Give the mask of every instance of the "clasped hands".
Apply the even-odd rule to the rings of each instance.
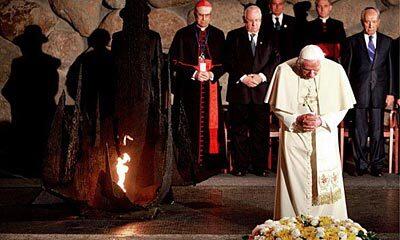
[[[212,78],[212,73],[208,71],[198,71],[195,76],[196,79],[201,82],[210,80],[211,76]]]
[[[317,114],[307,113],[309,114],[304,114],[297,117],[296,120],[296,125],[299,129],[300,130],[304,132],[311,132],[317,130],[315,129],[322,125],[322,121],[320,117],[321,116],[315,115]]]
[[[242,81],[242,83],[243,83],[247,86],[252,88],[258,86],[262,81],[262,79],[260,75],[256,74],[250,74],[246,76]]]

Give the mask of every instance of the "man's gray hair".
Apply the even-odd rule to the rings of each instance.
[[[250,5],[250,6],[244,9],[243,16],[245,18],[248,11],[253,10],[254,10],[258,11],[261,15],[262,17],[262,12],[260,8],[256,5]]]
[[[316,61],[320,61],[324,59],[325,59],[325,55],[321,49],[321,48],[316,45],[306,45],[301,51],[298,58],[298,62],[300,63],[304,60]]]
[[[365,18],[365,14],[367,10],[374,10],[377,14],[377,18],[380,19],[380,13],[379,9],[378,9],[374,7],[366,7],[366,8],[362,10],[361,15],[361,19],[363,22]]]

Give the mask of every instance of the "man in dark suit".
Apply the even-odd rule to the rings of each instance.
[[[243,18],[245,26],[228,32],[226,43],[226,70],[229,74],[227,97],[229,104],[229,113],[231,124],[231,131],[232,153],[234,169],[233,175],[241,176],[245,174],[251,162],[255,174],[262,176],[267,176],[266,165],[267,154],[268,150],[269,128],[268,122],[269,110],[264,101],[268,84],[268,82],[271,78],[273,71],[279,60],[278,53],[274,51],[271,43],[264,38],[264,34],[260,30],[262,15],[259,7],[252,5],[245,9]]]
[[[295,31],[296,21],[294,17],[287,15],[283,13],[285,6],[285,0],[269,0],[269,7],[271,14],[264,16],[261,29],[265,32],[265,35],[269,37],[274,45],[277,50],[278,48],[281,58],[281,62],[283,62],[296,56],[297,56],[296,48],[297,44],[295,41]]]
[[[225,39],[223,31],[209,24],[212,17],[212,4],[205,0],[199,0],[195,6],[194,13],[196,21],[192,24],[178,30],[174,37],[169,53],[172,70],[176,75],[173,88],[174,98],[172,109],[172,127],[175,146],[175,155],[179,172],[186,183],[195,183],[203,180],[212,174],[217,173],[225,164],[224,134],[223,129],[221,98],[218,81],[223,73],[223,48]]]
[[[383,118],[385,105],[392,105],[394,100],[393,94],[392,81],[391,38],[376,31],[380,23],[380,13],[378,9],[371,7],[367,7],[362,11],[361,20],[364,30],[348,38],[343,49],[342,61],[350,80],[357,103],[355,107],[353,120],[354,128],[353,146],[355,163],[357,168],[357,174],[362,175],[369,172],[367,167],[370,167],[371,174],[375,176],[382,176],[382,168],[385,157],[384,149],[383,126]],[[368,161],[367,139],[370,135],[370,161]]]
[[[324,51],[326,57],[337,62],[339,61],[340,55],[340,49],[346,38],[345,30],[341,21],[331,18],[330,14],[332,10],[332,5],[331,0],[317,0],[315,1],[318,17],[309,23],[308,28],[308,34],[306,34],[308,38],[307,43],[317,45]]]

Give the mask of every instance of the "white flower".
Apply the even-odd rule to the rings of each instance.
[[[345,227],[341,226],[339,226],[339,230],[341,231],[345,231],[347,229]]]
[[[359,230],[359,229],[355,227],[351,227],[350,229],[351,233],[355,234],[356,236],[358,234]]]
[[[338,234],[339,238],[342,240],[346,240],[347,238],[347,234],[344,232],[340,231]]]
[[[317,227],[316,230],[318,232],[324,233],[325,229],[322,227]]]
[[[295,238],[300,237],[301,234],[299,229],[295,229],[291,231],[292,238],[293,237]]]
[[[297,229],[297,228],[296,224],[292,223],[288,223],[288,227],[291,229]]]
[[[323,232],[317,232],[316,237],[321,239],[322,238],[324,237],[325,233]]]
[[[266,235],[269,230],[269,228],[268,227],[264,227],[266,228],[262,228],[260,231],[261,236],[262,235]]]
[[[319,223],[319,219],[317,218],[313,218],[311,221],[311,225],[313,226],[317,226]]]
[[[264,224],[260,224],[262,225],[257,225],[252,231],[252,235],[255,236],[253,235],[265,234],[268,229]]]
[[[266,237],[264,236],[257,236],[253,239],[256,240],[266,240]]]
[[[286,24],[282,27],[287,28],[287,25]]]
[[[362,238],[358,237],[356,237],[356,240],[362,240]]]
[[[270,220],[268,220],[263,224],[273,224],[274,222],[275,221],[268,219]]]

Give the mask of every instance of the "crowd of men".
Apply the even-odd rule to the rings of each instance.
[[[356,166],[356,175],[370,174],[374,176],[382,176],[382,171],[384,158],[383,117],[385,107],[394,105],[399,96],[398,89],[398,79],[392,78],[396,67],[392,63],[399,55],[392,48],[392,38],[378,32],[380,20],[380,11],[374,7],[367,7],[361,13],[361,23],[363,31],[347,38],[342,21],[329,17],[333,7],[331,0],[316,0],[315,4],[318,18],[306,23],[302,37],[297,36],[296,19],[283,13],[285,6],[285,0],[268,0],[269,14],[263,15],[261,9],[255,5],[246,6],[243,15],[244,26],[228,32],[225,42],[223,32],[210,24],[212,16],[212,4],[205,0],[201,0],[196,3],[194,14],[196,22],[176,32],[170,51],[172,70],[176,72],[174,90],[173,121],[180,127],[184,122],[191,128],[184,132],[188,136],[182,136],[182,128],[175,132],[174,138],[189,138],[192,174],[201,173],[203,168],[214,166],[222,166],[225,161],[223,141],[221,101],[218,80],[223,72],[228,72],[229,76],[226,99],[229,104],[229,132],[233,165],[232,175],[242,176],[249,172],[262,176],[268,176],[266,161],[269,147],[269,105],[265,98],[275,70],[278,65],[298,56],[301,49],[308,45],[318,46],[323,52],[326,58],[342,65],[350,81],[352,91],[357,102],[350,118],[354,125],[353,139],[354,159]],[[308,63],[301,65],[301,73],[297,75],[309,79],[319,75],[320,63]],[[308,116],[305,121],[312,121],[313,128],[330,124],[318,118]],[[371,142],[367,148],[367,137]],[[317,111],[309,109],[313,114]]]
[[[385,106],[400,105],[399,92],[398,54],[399,38],[394,40],[378,31],[380,20],[380,11],[373,7],[367,7],[361,13],[360,19],[363,31],[346,38],[343,22],[329,17],[333,7],[331,0],[314,0],[318,17],[308,23],[305,19],[306,14],[299,14],[297,18],[284,14],[286,0],[257,1],[258,5],[246,5],[243,14],[243,26],[228,33],[226,38],[221,30],[210,24],[214,13],[212,5],[208,0],[198,0],[194,10],[195,22],[177,31],[169,51],[170,69],[173,77],[172,90],[174,96],[172,108],[172,131],[175,149],[174,154],[180,176],[190,182],[199,182],[227,167],[226,151],[231,151],[233,175],[242,176],[249,172],[262,176],[268,176],[266,160],[269,153],[269,129],[270,105],[265,99],[278,66],[298,56],[305,46],[315,45],[324,52],[324,57],[342,65],[349,79],[356,103],[348,118],[353,124],[353,152],[357,175],[370,174],[381,177],[385,157],[383,131],[383,117]],[[38,27],[26,27],[23,38],[15,41],[21,48],[25,58],[14,60],[11,77],[2,90],[2,95],[9,101],[12,108],[12,123],[18,130],[16,139],[23,140],[29,128],[36,126],[37,131],[45,134],[33,133],[41,138],[37,147],[34,143],[24,159],[38,159],[35,167],[28,167],[34,175],[38,175],[45,150],[51,121],[56,107],[54,100],[58,78],[56,71],[60,63],[42,52],[42,44],[48,40]],[[90,88],[93,93],[83,95],[82,100],[90,105],[89,115],[95,120],[98,97],[105,108],[101,112],[110,113],[114,100],[110,100],[111,87],[101,82],[113,81],[109,71],[112,67],[96,67],[87,79],[82,83],[83,89]],[[29,123],[32,109],[29,93],[20,89],[39,89],[31,92],[40,92],[47,88],[41,105],[48,106],[38,124]],[[94,60],[104,59],[101,66],[112,66],[110,52],[105,49],[110,38],[106,32],[98,31],[101,47],[95,46]],[[299,67],[298,77],[312,80],[319,75],[320,63],[306,62]],[[219,79],[225,72],[229,73],[226,101],[229,102],[228,118],[224,119]],[[318,117],[307,116],[296,122],[302,125],[303,121],[312,124],[303,126],[303,130],[314,130],[318,127],[330,125]],[[25,86],[32,76],[43,79],[38,72],[46,72],[47,84],[53,86],[46,88],[34,85],[29,88],[16,87],[19,83]],[[224,122],[229,124],[230,150],[225,144]],[[76,86],[67,80],[68,94],[76,99]],[[79,67],[72,65],[71,72],[75,69],[75,75],[69,74],[75,81],[79,72]],[[21,104],[22,96],[26,96],[28,105]],[[310,105],[312,113],[320,111]],[[98,88],[90,84],[104,84]],[[89,79],[104,79],[104,81],[93,81]],[[117,47],[113,45],[113,52],[118,51]],[[30,71],[17,71],[26,68]],[[34,71],[36,75],[26,74]],[[269,12],[263,11],[267,7]]]

